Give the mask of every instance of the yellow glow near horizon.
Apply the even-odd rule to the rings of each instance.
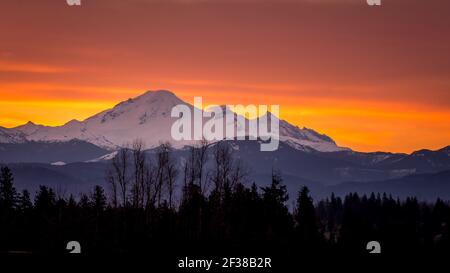
[[[358,151],[374,151],[411,152],[420,148],[436,149],[449,145],[450,135],[450,126],[447,121],[450,120],[450,111],[426,109],[419,111],[418,109],[399,105],[393,107],[389,104],[385,105],[381,103],[356,107],[357,103],[337,101],[332,103],[327,99],[327,104],[337,105],[333,107],[326,106],[319,100],[302,103],[293,101],[289,104],[280,105],[280,118],[300,127],[307,127],[329,136],[335,140],[338,145],[348,147]],[[89,100],[12,100],[0,101],[0,125],[6,127],[14,127],[32,121],[37,124],[56,126],[62,125],[73,119],[83,120],[97,113],[113,107],[120,101],[115,99],[107,100],[103,99]],[[208,95],[203,102],[204,106],[218,102],[212,95]],[[189,103],[192,103],[189,93],[183,93],[182,99]],[[250,102],[251,98],[240,98]],[[121,95],[123,101],[128,97]]]
[[[57,126],[62,125],[73,119],[83,120],[99,112],[110,108],[114,106],[116,102],[108,102],[96,101],[92,102],[88,101],[0,101],[0,125],[6,127],[14,127],[25,123],[31,121],[37,124],[52,126]]]

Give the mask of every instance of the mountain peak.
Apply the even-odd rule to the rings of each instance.
[[[27,135],[31,134],[35,132],[42,127],[43,127],[42,125],[38,125],[32,122],[33,121],[28,121],[28,122],[22,125],[18,126],[14,128],[12,128],[26,134]]]
[[[116,115],[120,114],[124,112],[144,112],[150,111],[154,112],[156,108],[157,109],[161,110],[162,108],[164,112],[170,111],[173,106],[180,104],[186,104],[173,93],[167,90],[150,90],[140,95],[126,100],[119,103],[112,108],[105,112],[110,114],[114,113]]]
[[[134,98],[136,99],[144,97],[176,97],[176,95],[172,92],[168,90],[164,90],[163,89],[159,90],[149,90],[144,93],[141,95]]]
[[[186,104],[172,92],[168,90],[150,90],[143,93],[143,94],[128,100],[119,104],[119,105],[123,103],[131,103],[136,102],[139,104],[143,103],[146,104],[153,104],[166,105],[172,107],[178,104]]]
[[[32,122],[33,121],[28,121],[28,122],[22,125],[20,125],[14,128],[17,129],[29,129],[38,127],[41,125],[38,125]]]
[[[76,119],[73,119],[64,124],[65,125],[74,125],[81,124],[81,123],[80,121]]]

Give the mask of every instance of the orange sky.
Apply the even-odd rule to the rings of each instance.
[[[450,0],[382,0],[382,7],[368,7],[363,0],[166,0],[82,0],[82,7],[68,7],[64,0],[2,1],[0,9],[0,126],[12,127],[31,120],[39,124],[58,125],[75,118],[80,120],[148,89],[169,89],[188,102],[192,102],[193,96],[203,96],[205,103],[234,104],[280,104],[281,117],[297,125],[315,129],[332,137],[340,145],[363,151],[377,151],[409,152],[422,148],[436,149],[450,144],[450,15]]]

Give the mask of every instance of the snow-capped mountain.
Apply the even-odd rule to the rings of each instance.
[[[182,104],[193,109],[193,106],[183,101],[170,91],[160,90],[156,91],[149,91],[139,96],[120,103],[111,109],[106,110],[82,121],[73,120],[61,126],[54,127],[37,125],[32,122],[10,129],[0,127],[0,143],[22,143],[28,141],[59,142],[76,139],[85,141],[109,150],[114,150],[129,144],[136,139],[142,139],[147,148],[157,147],[163,142],[170,142],[176,148],[181,148],[187,145],[192,145],[196,141],[174,141],[171,135],[171,127],[176,118],[171,118],[171,111],[174,106]],[[300,150],[308,150],[312,149],[323,152],[341,151],[350,149],[340,147],[329,137],[318,133],[313,130],[294,126],[283,120],[280,120],[280,141]],[[270,118],[276,118],[274,115],[270,114]],[[243,126],[239,122],[236,126]]]
[[[3,128],[4,127],[0,127],[0,143],[23,143],[27,141],[25,135],[21,132],[19,130]]]
[[[83,140],[101,147],[111,150],[130,144],[134,139],[142,139],[149,148],[171,139],[170,129],[173,119],[170,115],[172,107],[176,105],[185,103],[178,98],[173,93],[166,91],[149,91],[140,96],[121,102],[111,109],[106,110],[95,115],[83,121],[72,120],[62,126],[52,127],[48,126],[36,125],[31,122],[11,129],[6,129],[9,135],[18,136],[23,135],[27,141],[68,141],[74,139]],[[187,143],[173,143],[175,147],[181,147]],[[2,140],[7,140],[12,138],[3,137]]]
[[[269,128],[271,120],[277,120],[279,124],[279,140],[298,150],[308,151],[312,149],[323,152],[350,151],[350,148],[340,147],[329,137],[323,134],[319,134],[319,133],[311,129],[304,127],[305,128],[300,128],[291,124],[284,120],[281,120],[270,112],[263,115],[261,120],[266,120],[269,124]]]

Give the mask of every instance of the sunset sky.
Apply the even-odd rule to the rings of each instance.
[[[191,104],[194,96],[202,96],[206,103],[231,104],[279,104],[281,117],[296,125],[312,128],[333,138],[338,144],[360,151],[375,151],[410,152],[422,148],[437,149],[450,144],[450,0],[382,0],[382,7],[369,7],[364,0],[106,0],[82,0],[81,7],[69,7],[64,0],[11,0],[0,2],[0,126],[13,127],[30,121],[47,125],[61,125],[72,119],[84,119],[121,101],[141,94],[146,90],[169,89]]]

